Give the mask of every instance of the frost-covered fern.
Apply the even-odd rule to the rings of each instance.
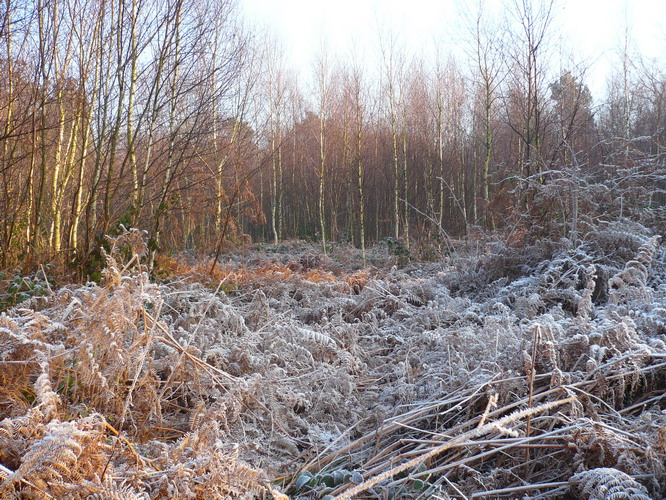
[[[598,468],[576,474],[569,479],[572,491],[576,493],[581,500],[651,500],[648,492],[643,486],[628,475],[616,469],[610,468]]]

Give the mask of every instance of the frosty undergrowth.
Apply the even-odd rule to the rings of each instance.
[[[661,396],[666,366],[666,254],[658,239],[642,227],[616,224],[594,232],[576,249],[563,242],[518,250],[494,246],[483,257],[359,274],[311,253],[254,256],[253,266],[235,267],[233,288],[227,276],[217,288],[178,278],[162,284],[151,282],[136,258],[126,266],[112,253],[103,284],[61,288],[50,297],[35,299],[0,316],[0,497],[12,498],[24,492],[39,498],[188,498],[280,496],[272,480],[284,475],[283,489],[296,498],[341,495],[355,484],[382,477],[366,490],[373,497],[454,497],[494,490],[544,496],[598,489],[583,473],[601,468],[618,471],[655,496],[664,493],[665,418]],[[461,444],[436,454],[417,469],[392,473],[399,461],[424,455],[437,444],[512,413],[567,397],[574,398],[564,406],[507,420],[507,425],[486,427],[485,444]],[[134,256],[143,252],[133,235]]]

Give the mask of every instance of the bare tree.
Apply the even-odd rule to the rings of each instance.
[[[320,160],[319,179],[319,195],[318,210],[320,234],[320,239],[324,253],[326,253],[326,226],[325,193],[327,177],[327,170],[326,168],[327,160],[326,128],[328,116],[330,111],[331,85],[332,87],[331,76],[330,56],[326,47],[322,44],[320,51],[315,61],[315,72],[319,117],[319,156]]]
[[[267,68],[267,88],[268,96],[270,133],[272,174],[271,183],[272,187],[271,220],[271,226],[274,243],[277,244],[281,237],[284,219],[283,206],[284,197],[283,188],[283,144],[284,123],[287,92],[286,81],[286,63],[284,50],[274,37],[266,38],[265,47]]]
[[[365,265],[366,257],[366,252],[365,245],[366,241],[365,218],[364,181],[363,146],[363,134],[366,111],[364,100],[366,90],[364,86],[363,74],[358,56],[354,53],[348,81],[349,92],[352,100],[355,119],[356,175],[358,194],[358,209],[359,211],[358,220],[360,235],[360,244],[363,261]]]
[[[515,114],[509,117],[509,126],[519,136],[521,143],[521,152],[520,159],[522,175],[527,178],[541,169],[541,148],[544,132],[542,118],[546,101],[544,93],[547,74],[547,63],[544,59],[554,14],[554,0],[540,0],[536,2],[528,0],[513,0],[511,13],[513,17],[512,23],[515,27],[511,32],[510,47],[514,48],[508,51],[511,75],[514,92],[510,98],[515,109]],[[529,203],[529,194],[525,193],[523,203],[526,208]]]
[[[399,108],[400,93],[406,57],[404,47],[400,45],[397,36],[393,33],[384,33],[379,36],[382,65],[383,90],[388,107],[387,111],[391,129],[391,135],[393,150],[393,208],[394,236],[397,240],[400,236],[400,184],[401,176],[399,156],[399,121],[402,115]]]
[[[494,131],[493,131],[496,102],[500,97],[499,90],[505,76],[502,52],[506,45],[503,39],[505,29],[491,20],[492,15],[487,12],[488,7],[484,0],[479,0],[476,12],[468,15],[469,31],[472,36],[471,57],[475,63],[477,72],[479,103],[482,110],[483,150],[482,185],[482,193],[485,204],[485,212],[484,217],[487,225],[494,226],[495,222],[489,209],[490,195],[490,170],[493,154]]]

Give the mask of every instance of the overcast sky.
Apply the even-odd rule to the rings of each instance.
[[[301,73],[309,73],[314,58],[324,39],[332,52],[341,57],[348,56],[352,46],[367,50],[369,65],[377,44],[379,27],[399,33],[412,52],[427,55],[436,40],[453,53],[460,52],[465,35],[462,13],[476,8],[477,0],[239,0],[244,13],[249,22],[266,27],[284,41],[285,50],[292,65]],[[648,58],[659,58],[666,65],[666,0],[556,0],[556,21],[553,32],[556,40],[562,40],[563,51],[590,65],[587,83],[597,97],[605,88],[605,77],[611,65],[615,63],[624,35],[625,24],[629,26],[630,37],[635,47]],[[486,8],[492,10],[512,1],[486,0]]]

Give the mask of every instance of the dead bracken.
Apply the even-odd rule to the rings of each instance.
[[[151,282],[141,262],[142,246],[132,230],[114,240],[102,283],[65,287],[0,315],[1,382],[0,417],[0,497],[5,498],[277,498],[359,498],[528,498],[646,498],[663,496],[666,444],[663,382],[666,371],[666,254],[658,239],[644,229],[614,223],[574,249],[561,248],[535,266],[488,283],[487,267],[510,262],[513,249],[493,247],[482,255],[456,255],[447,263],[349,272],[329,258],[311,267],[295,246],[271,258],[256,249],[253,267],[235,266],[233,258],[206,287],[193,269],[183,267],[163,283]],[[624,261],[608,242],[624,245]],[[512,274],[495,266],[495,274]]]

